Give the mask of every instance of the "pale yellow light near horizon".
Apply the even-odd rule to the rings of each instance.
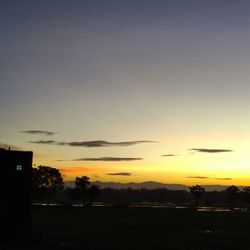
[[[58,161],[53,158],[48,160],[40,158],[35,159],[36,165],[49,165],[61,169],[65,180],[73,180],[77,176],[87,175],[93,180],[121,182],[123,183],[132,182],[155,181],[165,183],[170,183],[191,185],[195,184],[206,185],[204,184],[237,185],[250,185],[250,175],[249,158],[246,152],[236,153],[238,152],[220,153],[196,153],[189,151],[179,155],[168,157],[163,157],[160,155],[156,155],[154,150],[154,154],[147,157],[143,161],[123,162],[89,162],[67,161]],[[131,176],[118,176],[108,175],[111,173],[118,173],[123,172],[131,173]],[[237,149],[240,149],[239,144]]]
[[[77,176],[87,175],[93,180],[121,182],[132,182],[155,181],[166,183],[193,184],[250,185],[250,134],[245,131],[223,130],[217,131],[207,126],[201,131],[190,130],[190,127],[181,126],[180,124],[184,124],[180,118],[178,127],[169,131],[163,128],[168,128],[168,123],[164,120],[163,124],[158,122],[152,123],[151,130],[151,134],[149,127],[143,127],[146,131],[140,130],[141,134],[133,127],[128,127],[122,137],[118,132],[114,133],[108,130],[101,138],[114,142],[144,139],[155,141],[155,143],[145,143],[123,147],[101,147],[93,148],[32,144],[28,142],[40,137],[17,133],[12,142],[25,149],[34,151],[34,163],[36,166],[41,165],[46,165],[63,170],[64,180],[73,180]],[[103,156],[118,157],[136,157],[143,158],[143,160],[133,161],[110,162],[72,161],[72,160],[87,157],[105,157]],[[70,132],[63,134],[63,132],[56,134],[52,139],[58,141],[86,140],[85,133],[81,131],[78,136],[72,137]],[[189,150],[193,148],[228,149],[233,152],[211,153],[202,153]],[[123,172],[131,173],[131,176],[107,175],[110,173],[118,173]],[[68,127],[69,131],[75,130],[75,124]],[[169,157],[161,157],[166,154],[171,154],[176,155]],[[93,135],[97,129],[93,126]],[[190,178],[188,177],[208,177],[206,178]],[[234,126],[235,126],[241,121],[237,121]],[[92,139],[88,136],[88,140]]]

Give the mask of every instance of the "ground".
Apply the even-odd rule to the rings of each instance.
[[[250,249],[250,213],[246,212],[198,212],[191,209],[144,208],[93,207],[79,208],[41,207],[32,209],[32,239],[35,249],[84,249],[93,250],[97,249],[112,250],[136,250],[181,249],[203,250],[212,249],[221,250],[226,249],[239,250]]]

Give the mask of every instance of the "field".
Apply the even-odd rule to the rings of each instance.
[[[133,249],[142,250],[153,249],[151,250],[164,249],[196,249],[201,250],[214,249],[219,250],[226,249],[239,250],[250,249],[250,213],[236,212],[199,212],[189,209],[144,208],[126,208],[104,207],[69,208],[51,207],[40,207],[32,209],[32,238],[34,249],[86,249],[91,250],[99,249],[110,250],[114,249],[119,250],[128,250]]]

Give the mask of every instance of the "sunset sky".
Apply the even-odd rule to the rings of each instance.
[[[2,0],[0,6],[0,148],[9,145],[14,149],[29,150],[34,151],[34,164],[60,168],[66,180],[72,180],[77,176],[87,175],[93,180],[123,182],[159,181],[165,183],[195,184],[250,185],[250,5],[250,1],[246,0],[79,0],[7,0]]]

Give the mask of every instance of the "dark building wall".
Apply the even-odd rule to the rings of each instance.
[[[30,241],[30,235],[31,221],[30,217],[31,191],[31,186],[32,156],[32,152],[28,152],[7,150],[0,149],[0,189],[1,209],[0,220],[1,218],[0,229],[0,236],[2,242],[20,243],[24,243]]]

